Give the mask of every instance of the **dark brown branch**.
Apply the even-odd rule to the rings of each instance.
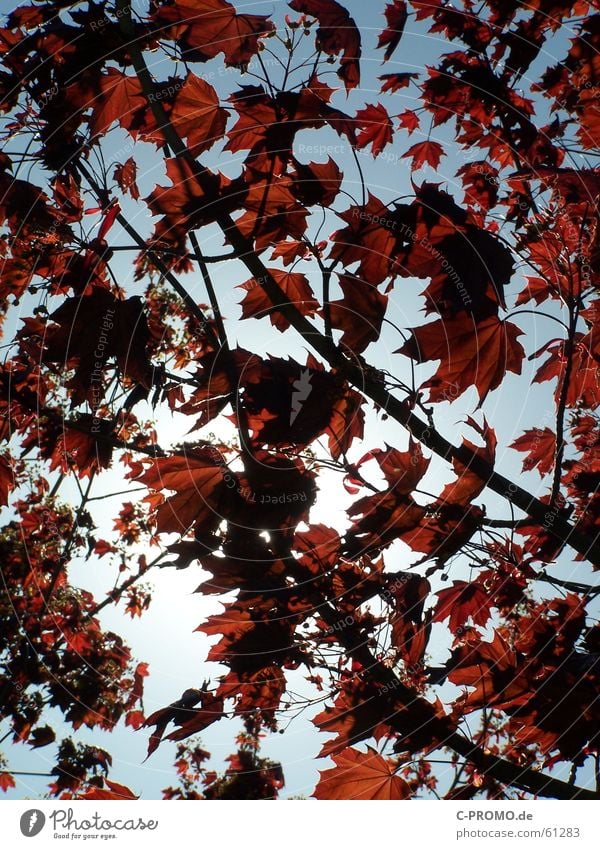
[[[521,767],[507,760],[488,753],[458,732],[444,733],[444,719],[432,725],[432,732],[440,737],[440,747],[447,747],[475,765],[482,773],[490,776],[504,784],[535,795],[559,799],[599,800],[600,794],[559,780],[529,767]],[[418,697],[414,691],[403,683],[391,669],[376,659],[360,635],[351,627],[337,630],[338,638],[348,655],[358,661],[380,687],[380,697],[386,702],[389,714],[380,720],[397,727],[401,734],[404,730],[400,722],[402,705],[411,703]],[[339,625],[341,613],[330,606],[323,606],[318,611],[328,626]]]

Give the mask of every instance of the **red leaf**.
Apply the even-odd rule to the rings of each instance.
[[[571,408],[576,407],[580,404],[594,410],[600,402],[600,385],[598,381],[598,369],[600,365],[600,353],[598,349],[597,332],[584,333],[574,333],[574,341],[572,357],[571,372],[566,398],[566,405]],[[565,355],[565,343],[561,341],[556,341],[542,348],[551,355],[546,362],[538,369],[534,378],[534,382],[543,382],[558,377],[555,393],[557,401],[562,388],[562,378],[565,372],[567,364],[567,359]]]
[[[241,303],[242,307],[242,318],[262,318],[268,315],[273,325],[282,332],[288,329],[290,325],[288,321],[268,298],[260,281],[253,278],[237,287],[247,292]],[[314,316],[320,305],[316,299],[305,275],[297,272],[286,272],[276,269],[269,269],[269,271],[290,302],[304,315]]]
[[[277,258],[281,258],[284,265],[287,266],[291,264],[297,259],[305,259],[310,257],[310,251],[305,243],[297,240],[291,240],[278,243],[269,259],[273,260]]]
[[[161,38],[174,38],[195,61],[205,61],[224,52],[226,65],[245,67],[258,50],[258,38],[274,30],[274,25],[266,16],[249,14],[237,14],[236,8],[225,0],[181,0],[170,5],[161,5],[152,17],[161,25]]]
[[[589,89],[584,89],[580,92],[577,107],[577,111],[580,125],[577,131],[577,135],[580,143],[585,150],[597,150],[600,145],[600,112],[598,108],[597,94],[593,87]]]
[[[145,108],[146,100],[137,76],[128,76],[114,68],[110,68],[100,78],[100,96],[94,93],[90,98],[89,102],[83,102],[82,107],[92,106],[93,110],[90,120],[90,129],[93,135],[104,134],[113,122],[117,121],[123,128],[128,129],[132,126],[132,115],[139,109]]]
[[[381,88],[382,93],[389,91],[393,93],[408,86],[412,79],[418,78],[418,74],[410,72],[405,73],[394,73],[384,74],[378,77],[378,79],[383,81],[383,84]]]
[[[368,460],[375,459],[379,465],[387,481],[396,493],[409,495],[415,488],[429,467],[430,459],[424,458],[420,444],[414,442],[410,436],[408,450],[404,452],[386,445],[386,450],[374,449],[363,456],[355,465],[359,467]]]
[[[146,349],[149,334],[141,299],[135,296],[123,301],[118,300],[106,289],[95,287],[90,295],[65,299],[59,307],[50,315],[51,323],[45,332],[42,349],[39,355],[42,362],[59,364],[63,369],[74,368],[74,376],[64,384],[72,390],[72,407],[87,401],[95,412],[104,394],[104,383],[103,374],[109,358],[114,357],[122,373],[144,387],[149,388],[151,381],[151,369]],[[36,328],[25,326],[18,335],[26,341],[32,334],[35,340]],[[86,435],[88,446],[90,442],[90,436]]]
[[[218,452],[213,453],[208,449],[197,448],[186,451],[184,455],[180,455],[155,459],[151,467],[137,476],[137,480],[160,493],[166,490],[174,490],[175,494],[157,501],[151,496],[152,501],[157,504],[155,516],[159,532],[173,532],[182,533],[188,529],[193,522],[212,527],[220,524],[221,518],[217,509],[220,494],[223,490],[224,467],[218,463]]]
[[[140,196],[136,181],[137,169],[137,165],[134,159],[131,157],[123,164],[116,165],[113,175],[119,186],[124,193],[129,193],[134,200],[138,200]]]
[[[167,725],[171,722],[181,725],[189,719],[192,713],[194,707],[203,697],[203,691],[192,688],[190,688],[184,691],[180,698],[166,707],[153,712],[145,721],[145,726],[156,726],[154,731],[149,738],[147,758],[151,755],[159,745]]]
[[[227,111],[219,106],[219,98],[214,88],[208,83],[190,72],[182,88],[178,91],[170,116],[171,122],[181,137],[186,138],[193,156],[197,156],[204,151],[208,150],[215,142],[223,137],[227,120]]]
[[[549,427],[542,428],[535,428],[527,430],[508,447],[519,451],[526,452],[527,456],[523,460],[523,471],[529,471],[535,468],[542,477],[551,471],[554,466],[556,446],[556,438],[554,433]]]
[[[464,704],[468,710],[475,710],[485,706],[506,707],[514,708],[527,702],[532,692],[532,685],[527,674],[527,668],[520,665],[515,651],[510,646],[507,640],[496,631],[492,643],[470,640],[453,652],[448,679],[457,686],[465,686],[474,688],[468,695]]]
[[[408,783],[394,773],[398,766],[393,761],[385,758],[369,746],[366,753],[349,747],[332,758],[336,764],[334,768],[321,772],[321,778],[313,794],[316,799],[343,800],[394,800],[407,799],[412,795]]]
[[[109,553],[115,553],[119,551],[116,547],[105,540],[101,539],[97,540],[94,546],[94,552],[100,558]]]
[[[393,0],[393,2],[387,5],[384,12],[387,22],[387,27],[379,36],[377,48],[387,47],[384,54],[384,61],[389,60],[400,41],[407,21],[408,13],[405,0]]]
[[[10,456],[6,454],[2,454],[0,457],[0,506],[8,505],[8,496],[15,486],[14,474]]]
[[[525,351],[516,338],[523,333],[513,324],[493,316],[476,325],[470,316],[463,315],[436,321],[413,330],[411,338],[398,351],[421,363],[431,360],[440,360],[440,365],[433,377],[422,385],[429,390],[429,399],[435,402],[444,400],[453,401],[474,384],[482,402],[490,391],[498,387],[508,371],[520,374]]]
[[[344,345],[353,351],[362,352],[372,342],[376,341],[379,337],[383,320],[387,307],[388,299],[387,295],[379,293],[376,287],[356,277],[349,275],[343,275],[339,281],[344,297],[330,304],[331,326],[344,331],[340,341]]]
[[[145,719],[143,712],[139,710],[134,710],[127,713],[125,721],[125,725],[128,726],[133,727],[136,731],[144,725]]]
[[[391,211],[379,199],[369,192],[367,204],[360,206],[353,206],[339,215],[348,225],[337,231],[332,237],[335,243],[332,250],[332,258],[343,260],[346,267],[355,262],[360,262],[358,273],[361,278],[374,285],[383,282],[389,273],[390,260],[397,242]]]
[[[29,745],[33,748],[39,748],[50,744],[55,741],[55,732],[50,726],[46,725],[35,729],[32,733],[28,740]]]
[[[326,163],[315,163],[303,164],[294,158],[294,163],[297,175],[297,181],[295,192],[300,202],[307,206],[318,204],[325,207],[331,206],[340,190],[343,179],[343,174],[330,156]]]
[[[293,0],[288,4],[294,11],[305,14],[317,19],[320,25],[317,31],[317,40],[322,50],[331,55],[337,55],[342,52],[341,65],[339,75],[343,80],[347,91],[356,87],[360,82],[360,75],[361,37],[355,22],[346,9],[334,0]]]
[[[490,607],[493,601],[488,591],[476,582],[454,581],[452,586],[437,593],[439,600],[434,610],[433,621],[440,622],[449,617],[449,628],[454,633],[465,624],[470,617],[474,625],[484,626],[490,617]]]
[[[362,128],[357,138],[357,147],[362,149],[371,144],[373,156],[377,156],[393,138],[393,127],[391,119],[386,109],[380,104],[375,105],[370,104],[356,113],[356,123]]]
[[[338,754],[346,749],[350,745],[373,736],[378,726],[387,729],[387,725],[380,720],[386,715],[381,713],[373,697],[375,692],[373,687],[357,682],[355,686],[347,692],[343,690],[337,696],[333,706],[328,706],[313,719],[313,723],[322,731],[330,733],[336,732],[338,736],[324,744],[320,752],[319,757]]]
[[[264,180],[256,180],[252,172],[248,173],[249,182],[244,203],[244,212],[235,222],[244,236],[254,238],[257,250],[289,238],[301,239],[306,231],[308,210],[297,201],[294,193],[296,188],[294,179],[287,175],[279,178],[271,177]]]
[[[82,800],[129,801],[140,799],[135,795],[131,789],[123,785],[105,778],[104,783],[108,789],[104,789],[99,787],[91,787],[83,793],[75,795],[75,799]]]
[[[16,786],[14,778],[8,773],[2,772],[0,775],[0,788],[3,792],[7,792],[8,790]]]
[[[409,136],[416,129],[420,128],[420,121],[418,115],[412,110],[406,110],[397,116],[399,120],[400,126],[408,130]]]
[[[454,458],[452,462],[454,470],[458,476],[456,480],[449,483],[445,486],[440,496],[440,502],[467,507],[484,490],[486,482],[458,459]],[[469,440],[463,439],[462,445],[468,448],[475,454],[487,462],[490,466],[494,466],[497,441],[495,431],[487,425],[485,420],[481,428],[471,417],[467,417],[467,423],[485,440],[485,447],[476,446]]]
[[[457,176],[460,175],[465,189],[465,204],[471,207],[476,206],[486,211],[495,206],[498,198],[498,170],[485,161],[476,161],[462,166],[457,172]]]
[[[435,169],[439,164],[441,157],[445,155],[442,145],[434,141],[424,141],[414,145],[403,154],[403,158],[413,158],[412,169],[417,170],[426,163]]]
[[[214,722],[220,720],[223,715],[223,698],[216,697],[211,693],[204,693],[202,700],[202,707],[192,710],[186,720],[179,728],[167,735],[166,740],[178,741],[185,738],[202,731]]]
[[[527,282],[526,286],[519,294],[515,302],[515,306],[520,306],[532,300],[538,305],[552,295],[552,290],[549,285],[548,281],[541,278],[527,276],[525,278]]]

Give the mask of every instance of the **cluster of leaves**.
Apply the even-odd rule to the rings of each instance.
[[[179,789],[166,789],[166,798],[273,798],[284,784],[280,768],[256,752],[261,729],[275,731],[300,673],[329,702],[313,723],[330,737],[320,753],[335,758],[314,792],[318,798],[402,799],[439,790],[431,753],[447,751],[456,774],[446,798],[538,794],[571,798],[595,793],[549,775],[553,765],[566,761],[575,770],[599,758],[599,626],[593,622],[594,586],[548,578],[544,569],[569,553],[598,567],[599,469],[597,291],[600,268],[599,171],[573,162],[572,149],[594,156],[600,140],[597,99],[600,17],[586,0],[553,0],[551,13],[508,0],[459,4],[394,0],[385,7],[378,47],[390,63],[409,23],[442,37],[452,49],[424,72],[380,75],[380,102],[350,109],[360,85],[361,32],[347,10],[335,0],[292,0],[285,25],[239,11],[226,0],[153,1],[146,15],[134,18],[128,3],[72,3],[61,0],[16,8],[0,33],[0,107],[9,117],[0,164],[2,236],[1,304],[7,316],[20,298],[32,310],[12,339],[0,375],[4,451],[0,457],[0,496],[15,512],[2,533],[2,711],[17,738],[41,746],[54,738],[42,721],[46,704],[57,706],[72,726],[112,728],[123,715],[133,728],[150,727],[149,755],[165,740],[178,742]],[[145,717],[141,700],[145,664],[134,667],[124,641],[100,626],[99,609],[126,596],[129,614],[141,614],[150,601],[137,582],[150,568],[145,559],[101,603],[69,584],[68,563],[81,549],[118,556],[127,571],[133,546],[150,538],[178,569],[198,563],[208,575],[197,592],[223,598],[224,609],[197,628],[216,640],[207,657],[225,670],[213,685],[192,686],[168,706]],[[532,383],[554,382],[553,416],[513,441],[526,471],[537,470],[547,488],[539,499],[495,471],[498,436],[479,411],[465,422],[476,438],[454,446],[439,433],[438,410],[474,389],[479,409],[491,393],[519,377],[526,394],[524,322],[516,323],[524,304],[561,327],[559,334],[528,355],[537,364]],[[243,265],[241,320],[264,320],[313,350],[287,359],[233,345],[210,265],[234,259]],[[92,484],[119,461],[147,494],[142,505],[125,502],[114,525],[121,541],[95,540],[86,510]],[[422,296],[426,321],[409,328],[395,362],[413,378],[397,379],[369,361],[395,298],[411,287]],[[132,792],[102,775],[109,758],[62,744],[58,769],[77,778],[52,788],[84,798],[132,798]],[[379,198],[363,182],[358,157],[367,151],[377,158],[393,143],[410,171],[411,199],[402,203]],[[205,769],[206,751],[180,742],[233,715],[247,727],[223,777]],[[323,472],[340,471],[350,503],[345,529],[317,522],[314,507]],[[141,401],[184,417],[198,439],[161,447],[153,424],[139,418]],[[341,163],[301,161],[296,135],[335,132],[354,153]],[[367,414],[393,419],[410,432],[408,446],[362,447]],[[164,155],[166,179],[143,198],[138,185],[136,153],[146,143]],[[224,62],[235,80],[253,67],[253,81],[222,96],[199,70],[208,62]],[[564,20],[575,33],[560,65],[531,71]],[[137,254],[129,294],[121,281],[114,234],[120,228]],[[451,146],[465,159],[446,186],[417,176],[424,166],[435,172]],[[433,623],[447,623],[449,657],[443,666],[431,666]],[[444,486],[422,483],[437,455],[451,463],[452,479]],[[230,253],[207,257],[197,233],[220,230]],[[511,504],[512,520],[490,518],[481,499],[493,492]],[[83,495],[75,513],[58,503],[55,493],[72,477]],[[152,76],[144,59],[150,49],[174,60],[175,74]],[[155,219],[152,233],[139,233],[123,211],[138,205]],[[125,136],[131,156],[109,168],[100,155]],[[185,283],[193,270],[204,283],[207,305],[197,303]],[[238,164],[236,177],[207,164],[216,150]],[[467,563],[471,576],[438,590],[450,567]],[[24,499],[31,452],[45,472]],[[226,419],[238,434],[229,444],[209,437]],[[348,192],[341,167],[354,168],[362,198]],[[450,705],[436,688],[447,680],[461,690]],[[413,108],[393,114],[406,87],[413,90]],[[333,64],[348,98],[325,82]],[[92,237],[84,214],[101,213],[99,231]],[[418,365],[434,363],[435,371],[417,383]],[[465,717],[474,711],[481,727],[469,733]],[[321,238],[321,220],[335,222],[331,237]],[[526,94],[518,85],[529,72],[536,78]],[[282,72],[267,74],[266,53]],[[392,569],[401,551],[407,568]]]

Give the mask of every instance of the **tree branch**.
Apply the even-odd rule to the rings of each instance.
[[[483,773],[505,784],[535,795],[561,799],[600,800],[599,793],[561,781],[529,767],[521,767],[505,759],[488,753],[458,732],[447,733],[444,721],[440,720],[431,731],[439,734],[441,747],[447,747],[471,762]],[[405,733],[400,720],[402,710],[398,705],[410,704],[419,696],[401,681],[392,670],[376,659],[361,636],[351,626],[337,630],[338,639],[348,654],[362,665],[377,684],[381,685],[380,696],[387,704],[389,714],[380,720],[397,727],[400,733]],[[319,613],[329,626],[339,625],[341,612],[330,606],[319,608]]]

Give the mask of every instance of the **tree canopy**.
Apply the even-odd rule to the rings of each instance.
[[[284,793],[285,765],[261,754],[259,742],[307,709],[323,741],[317,799],[600,798],[600,626],[596,570],[600,567],[598,286],[600,271],[600,13],[586,0],[474,0],[381,3],[376,35],[357,25],[358,9],[332,0],[293,0],[270,17],[226,0],[152,0],[148,3],[37,1],[11,11],[1,31],[0,290],[5,342],[0,366],[1,452],[0,714],[7,742],[53,752],[50,794],[77,799],[135,798],[144,792],[112,774],[110,752],[77,739],[80,729],[128,728],[147,737],[147,755],[170,745],[176,769],[165,799],[269,799]],[[128,617],[152,616],[152,575],[189,569],[199,575],[198,593],[223,605],[196,628],[210,639],[210,680],[191,672],[188,689],[150,713],[142,701],[153,658],[135,657],[125,638],[103,624],[107,608]],[[231,730],[233,752],[224,769],[213,768],[200,736],[217,721]],[[14,788],[10,746],[0,764],[0,789]],[[115,580],[106,592],[92,577],[99,571]],[[72,730],[57,738],[56,715]],[[432,55],[419,61],[418,38]]]

